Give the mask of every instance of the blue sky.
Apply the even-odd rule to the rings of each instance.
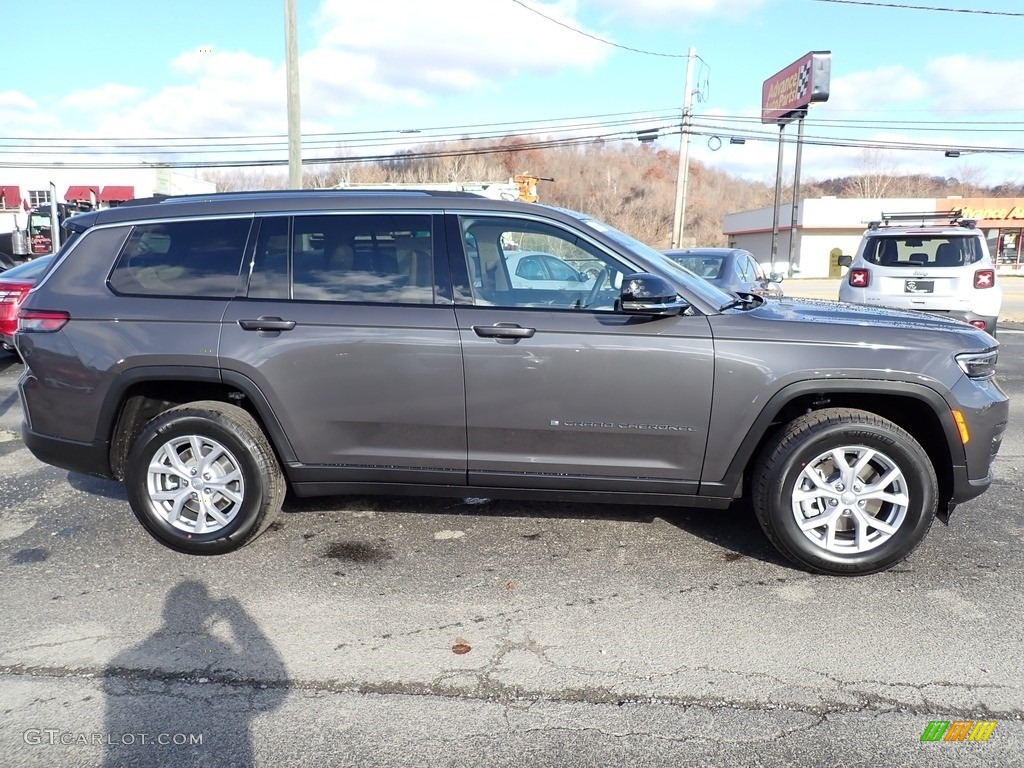
[[[760,181],[774,180],[778,128],[758,122],[762,81],[813,49],[832,52],[831,99],[812,108],[804,129],[812,141],[928,145],[924,151],[807,145],[803,157],[804,180],[870,171],[917,172],[971,178],[982,183],[1024,182],[1024,7],[1019,0],[892,0],[896,4],[971,9],[971,14],[896,8],[838,0],[297,0],[304,157],[371,154],[410,144],[500,132],[503,126],[545,137],[630,134],[645,127],[659,128],[663,145],[678,148],[687,49],[696,48],[691,157],[732,174]],[[0,164],[20,158],[12,150],[49,150],[46,137],[76,138],[71,144],[92,148],[101,140],[167,136],[216,153],[177,155],[181,158],[227,159],[224,142],[205,137],[268,136],[245,157],[285,160],[284,0],[177,0],[173,4],[110,0],[85,4],[50,0],[44,13],[32,3],[8,3],[3,12],[9,77],[0,89]],[[785,164],[790,177],[794,150],[787,146]],[[960,158],[944,157],[945,147],[961,149]],[[729,144],[730,135],[744,135],[745,145]]]

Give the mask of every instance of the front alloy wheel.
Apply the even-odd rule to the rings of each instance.
[[[842,446],[821,454],[810,461],[799,474],[791,499],[792,514],[800,530],[815,545],[835,554],[863,553],[882,545],[898,532],[905,519],[910,501],[907,481],[900,467],[883,452],[863,446]]]
[[[938,497],[938,481],[929,455],[911,435],[894,423],[870,412],[832,407],[807,414],[788,424],[763,450],[754,469],[751,486],[755,513],[766,535],[783,555],[810,570],[837,575],[863,575],[885,570],[907,557],[921,542],[934,520]]]

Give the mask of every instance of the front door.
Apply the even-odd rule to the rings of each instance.
[[[710,328],[705,316],[686,316],[655,319],[624,314],[614,308],[622,276],[637,270],[575,232],[550,223],[514,217],[463,217],[452,240],[461,239],[467,262],[464,293],[469,296],[455,311],[464,354],[470,485],[485,486],[695,494],[702,469],[710,414],[714,360]],[[521,249],[563,260],[581,280],[552,289],[539,280],[536,287],[513,279],[515,256]]]

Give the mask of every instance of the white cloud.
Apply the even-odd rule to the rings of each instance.
[[[831,78],[829,100],[819,108],[831,114],[836,113],[871,118],[881,107],[890,112],[892,105],[904,106],[911,102],[918,101],[928,94],[929,86],[923,78],[902,65],[893,65]]]
[[[521,72],[551,73],[566,68],[589,68],[608,56],[608,47],[511,2],[481,2],[477,0],[446,0],[442,13],[437,4],[413,0],[377,0],[367,3],[344,0],[324,0],[317,23],[322,30],[316,45],[318,49],[353,52],[371,57],[375,61],[374,76],[384,86],[422,87],[428,90],[473,88],[488,80],[509,78]],[[569,12],[576,4],[526,2],[544,15],[570,27],[586,32],[584,25]],[[347,74],[338,72],[339,79],[344,80]]]
[[[1011,110],[1024,110],[1024,59],[995,61],[962,55],[956,55],[936,59],[929,62],[926,69],[933,105],[940,110],[953,110],[963,113],[964,119],[970,119],[970,112],[1005,112]]]
[[[144,89],[112,83],[93,88],[75,91],[61,99],[60,106],[64,109],[82,110],[100,112],[122,106],[138,99],[144,95]]]
[[[654,20],[721,17],[728,19],[748,13],[764,5],[767,0],[588,0],[588,5],[594,5],[617,17],[643,22]]]

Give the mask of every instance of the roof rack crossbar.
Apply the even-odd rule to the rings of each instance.
[[[955,209],[947,211],[905,212],[881,213],[881,221],[885,223],[896,221],[934,221],[947,220],[951,223],[955,223],[959,220],[963,213],[963,209]]]

